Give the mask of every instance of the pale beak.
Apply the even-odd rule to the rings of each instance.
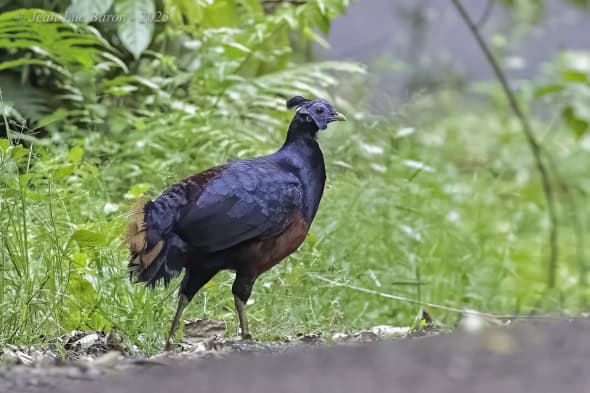
[[[335,112],[330,118],[329,120],[332,121],[345,121],[347,120],[345,116],[342,114],[338,112]]]

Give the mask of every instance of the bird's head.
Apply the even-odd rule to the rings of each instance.
[[[319,130],[326,130],[328,123],[335,121],[345,121],[347,117],[336,111],[334,107],[326,100],[318,98],[311,100],[305,98],[301,96],[295,96],[287,101],[287,109],[297,108],[297,112],[295,118],[302,122],[313,123],[316,125]]]

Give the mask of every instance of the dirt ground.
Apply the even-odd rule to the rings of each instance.
[[[473,392],[590,392],[590,321],[583,320],[555,321],[517,322],[508,327],[488,327],[471,333],[461,329],[449,334],[439,334],[370,343],[346,342],[324,346],[315,336],[303,337],[288,344],[241,343],[230,341],[207,342],[219,348],[204,348],[203,356],[187,356],[185,352],[146,359],[123,359],[114,352],[101,356],[92,365],[70,362],[49,367],[14,366],[0,366],[0,392],[69,392],[73,393],[118,392],[158,393],[163,392],[289,392]]]

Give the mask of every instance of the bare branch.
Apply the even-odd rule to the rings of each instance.
[[[467,13],[460,0],[450,0],[453,4],[473,35],[500,83],[504,92],[513,111],[520,123],[535,161],[536,166],[541,178],[550,223],[549,234],[549,241],[550,253],[548,263],[548,271],[547,284],[549,289],[555,287],[555,279],[557,267],[558,249],[558,223],[553,190],[550,181],[548,171],[544,163],[542,156],[542,150],[536,139],[528,118],[524,114],[509,84],[505,75],[481,35],[478,28]]]
[[[483,27],[487,22],[492,13],[492,11],[496,2],[495,0],[488,0],[485,8],[476,25],[479,29],[483,28]]]

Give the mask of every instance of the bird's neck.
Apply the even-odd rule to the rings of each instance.
[[[319,130],[315,123],[312,121],[305,121],[297,115],[292,121],[289,127],[287,135],[285,142],[285,145],[295,143],[299,144],[304,143],[315,142],[317,145],[317,134]]]
[[[326,176],[323,155],[316,137],[318,128],[313,123],[314,130],[309,122],[296,122],[294,119],[289,129],[285,143],[277,153],[281,163],[287,168],[298,176],[302,184],[304,192],[305,210],[305,217],[307,222],[311,223],[317,211],[324,187]]]
[[[322,168],[324,165],[322,153],[317,140],[317,135],[318,129],[314,122],[306,122],[296,117],[290,124],[285,142],[279,151],[281,156],[292,156],[298,167],[308,166],[304,164],[311,164],[311,167],[320,165]]]

